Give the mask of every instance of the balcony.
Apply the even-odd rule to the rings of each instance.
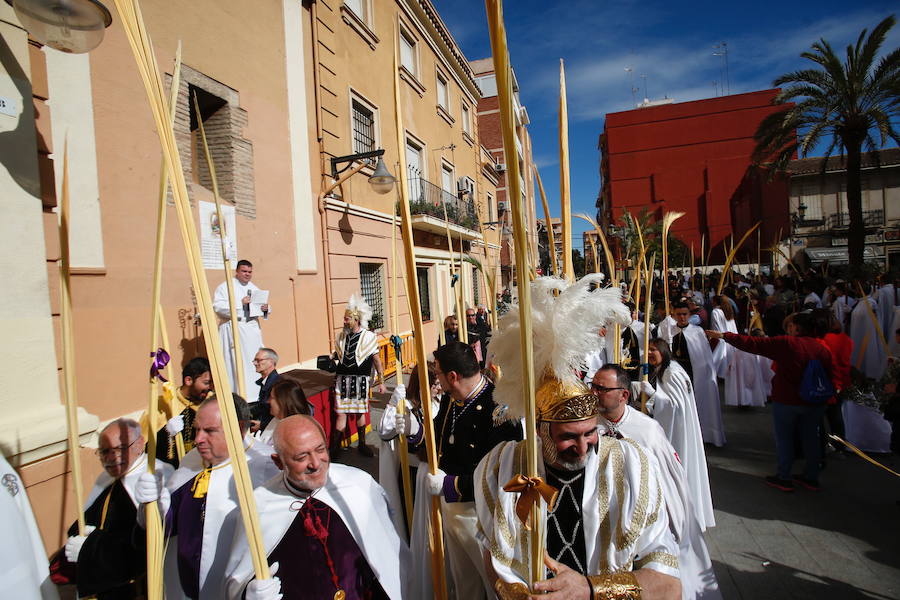
[[[472,240],[481,238],[477,211],[473,201],[465,195],[462,199],[438,186],[419,177],[410,177],[408,181],[410,210],[413,217],[412,223],[415,228],[442,234],[446,232],[445,222],[449,222],[451,231],[455,236],[462,235],[464,239]]]
[[[884,226],[884,211],[881,209],[863,211],[863,226],[868,227]],[[838,213],[829,216],[829,226],[833,229],[847,229],[850,225],[850,218],[848,213]]]

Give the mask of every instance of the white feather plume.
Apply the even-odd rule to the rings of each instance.
[[[348,301],[347,311],[358,312],[360,316],[360,324],[363,329],[368,329],[368,325],[373,315],[373,311],[366,301],[360,294],[353,293]]]
[[[622,291],[615,287],[599,287],[603,279],[603,274],[591,274],[571,284],[556,277],[541,277],[531,283],[533,358],[535,385],[539,385],[543,373],[549,368],[553,375],[567,386],[576,385],[580,382],[578,371],[583,370],[585,356],[602,347],[605,342],[599,334],[600,328],[614,324],[628,325],[632,320],[628,309],[621,301]],[[494,355],[493,361],[500,366],[502,375],[496,385],[494,396],[498,404],[508,406],[507,418],[521,418],[525,412],[519,317],[519,306],[514,304],[500,320],[500,332],[495,335],[490,347]]]

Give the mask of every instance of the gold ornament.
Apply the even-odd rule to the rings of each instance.
[[[641,596],[641,588],[633,572],[629,571],[622,571],[603,575],[589,575],[587,578],[590,583],[592,592],[592,600],[640,600]]]

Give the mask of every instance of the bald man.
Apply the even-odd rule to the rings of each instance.
[[[397,600],[404,598],[407,585],[409,554],[407,546],[394,527],[389,513],[401,507],[389,507],[386,493],[367,473],[352,467],[331,463],[324,431],[314,419],[306,415],[294,415],[280,421],[274,435],[275,452],[271,458],[282,472],[254,491],[266,551],[272,574],[271,579],[254,580],[251,556],[243,528],[236,526],[227,573],[226,597],[235,600],[291,600],[305,598],[386,599]]]
[[[72,574],[80,596],[95,596],[100,599],[114,599],[137,598],[145,595],[146,556],[143,529],[136,527],[138,503],[135,487],[141,475],[147,473],[147,456],[144,452],[145,442],[139,423],[130,419],[122,418],[110,422],[100,433],[97,454],[104,469],[87,498],[85,516],[87,526],[84,535],[78,535],[77,523],[71,526],[64,552],[65,560],[62,569]],[[162,479],[172,474],[172,467],[159,461],[156,465]]]

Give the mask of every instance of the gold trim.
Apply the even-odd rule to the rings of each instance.
[[[633,573],[629,571],[621,571],[616,573],[596,575],[588,575],[587,578],[591,586],[592,596],[592,600],[640,600],[642,591],[641,587]]]
[[[635,561],[634,566],[636,570],[646,567],[646,565],[653,563],[658,563],[671,568],[675,569],[679,568],[678,558],[668,553],[660,551],[654,551]]]

